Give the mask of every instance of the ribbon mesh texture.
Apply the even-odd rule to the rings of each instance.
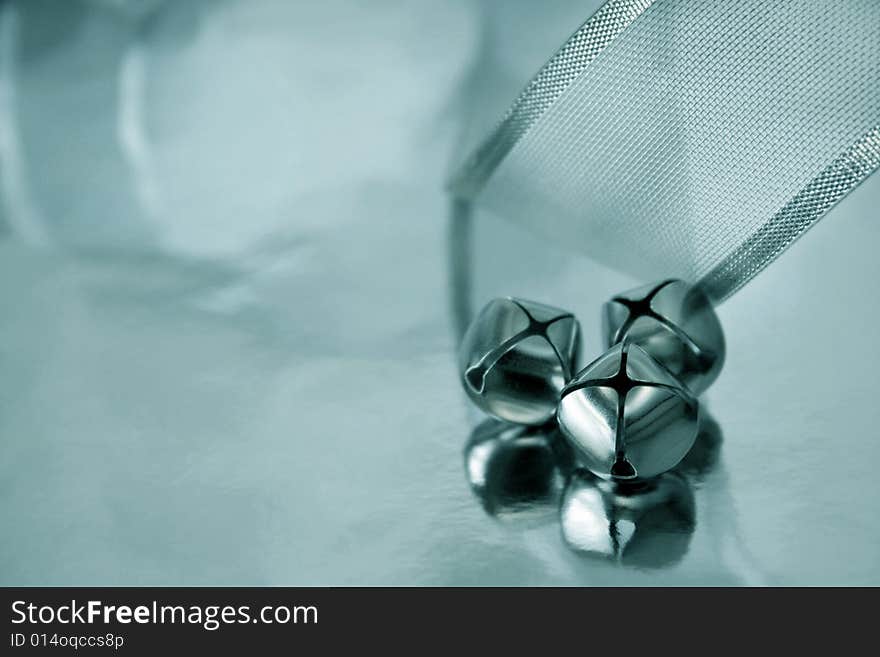
[[[700,283],[717,303],[742,287],[845,195],[880,166],[880,3],[876,0],[741,0],[734,2],[699,0],[611,0],[588,21],[530,83],[495,131],[462,166],[451,183],[453,193],[580,250],[600,262],[646,280],[673,276]]]

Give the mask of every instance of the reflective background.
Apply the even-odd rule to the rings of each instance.
[[[868,180],[761,276],[719,309],[729,347],[725,369],[704,400],[713,418],[681,469],[664,481],[648,514],[572,470],[552,436],[502,432],[471,409],[457,380],[454,343],[469,310],[500,294],[532,298],[575,311],[584,326],[584,359],[600,353],[600,304],[637,282],[537,239],[499,217],[478,213],[468,225],[449,208],[441,187],[449,166],[493,121],[534,70],[595,7],[597,2],[323,2],[181,2],[1,0],[0,13],[0,375],[0,584],[880,584],[877,375],[880,352],[876,339],[880,178]]]

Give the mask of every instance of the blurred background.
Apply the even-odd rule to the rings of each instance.
[[[574,310],[584,323],[585,357],[600,353],[599,307],[613,293],[640,283],[483,211],[465,229],[452,218],[443,186],[451,167],[492,127],[530,76],[601,3],[594,0],[396,0],[300,2],[277,0],[0,0],[0,392],[0,583],[5,585],[222,584],[332,585],[355,584],[879,584],[876,458],[880,457],[876,327],[880,182],[870,178],[774,265],[719,310],[728,338],[727,368],[706,399],[714,427],[683,475],[688,521],[634,520],[627,549],[599,545],[593,528],[609,522],[586,482],[573,490],[546,455],[544,438],[482,434],[457,380],[454,342],[467,310],[501,294],[531,298]]]

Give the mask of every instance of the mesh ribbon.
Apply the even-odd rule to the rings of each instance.
[[[717,303],[738,290],[880,165],[880,3],[875,0],[738,0],[610,0],[571,37],[526,87],[497,128],[460,167],[450,184],[456,198],[478,201],[491,210],[577,248],[601,262],[646,280],[673,276],[701,284]]]

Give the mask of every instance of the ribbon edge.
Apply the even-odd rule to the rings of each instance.
[[[603,4],[576,30],[527,83],[496,126],[455,171],[446,184],[447,191],[460,200],[472,200],[479,194],[493,173],[519,140],[554,103],[597,56],[657,0],[609,0]],[[564,63],[565,80],[551,88],[549,96],[544,94],[544,85],[554,77]],[[611,28],[599,29],[609,20],[614,21],[615,17],[621,19]]]
[[[700,279],[698,285],[716,305],[726,300],[767,267],[833,208],[840,201],[880,167],[880,124],[872,127],[826,167],[736,249]]]

